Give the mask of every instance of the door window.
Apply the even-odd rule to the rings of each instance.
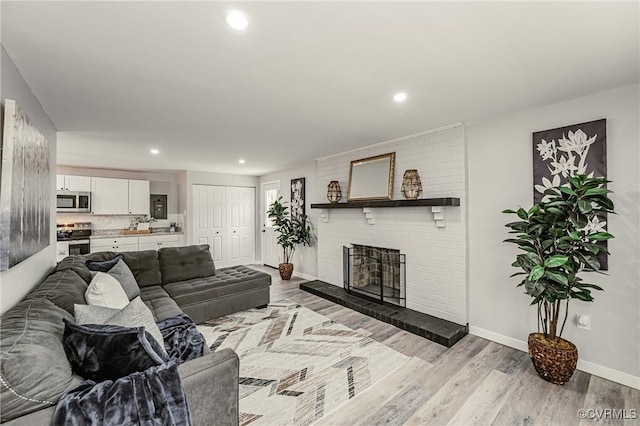
[[[265,226],[270,227],[274,226],[272,219],[269,218],[268,213],[269,208],[272,203],[277,200],[278,196],[278,189],[265,189],[264,196],[265,204],[264,208],[265,208],[264,216],[265,220]]]

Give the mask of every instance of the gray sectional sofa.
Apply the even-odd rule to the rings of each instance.
[[[73,373],[64,351],[62,340],[64,328],[63,319],[73,320],[74,304],[85,304],[84,294],[93,275],[86,265],[86,260],[109,260],[117,254],[112,252],[103,252],[82,256],[69,256],[59,263],[50,275],[24,300],[3,314],[0,320],[0,421],[9,425],[49,425],[57,402],[64,393],[84,380]],[[207,245],[123,253],[125,262],[135,277],[141,291],[141,298],[159,321],[185,313],[197,323],[235,312],[269,304],[270,275],[242,266],[224,268],[216,271]],[[232,350],[228,349],[213,353],[206,353],[203,357],[180,364],[179,371],[195,425],[233,425],[238,423],[238,357]]]

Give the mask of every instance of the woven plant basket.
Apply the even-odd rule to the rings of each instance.
[[[567,348],[558,348],[550,346],[542,333],[531,333],[528,337],[528,344],[529,352],[533,365],[541,378],[555,384],[564,384],[571,378],[576,368],[578,357],[578,351],[574,344],[566,340],[559,338]]]
[[[294,266],[292,263],[280,263],[279,266],[279,272],[282,280],[290,280],[293,272]]]

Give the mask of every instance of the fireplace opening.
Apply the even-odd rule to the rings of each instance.
[[[381,303],[388,303],[404,307],[405,305],[406,257],[399,250],[353,244],[351,247],[343,247],[343,261],[344,287],[349,293]]]

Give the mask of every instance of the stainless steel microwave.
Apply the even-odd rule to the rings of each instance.
[[[57,212],[66,212],[89,213],[91,210],[91,192],[63,191],[57,191]]]

